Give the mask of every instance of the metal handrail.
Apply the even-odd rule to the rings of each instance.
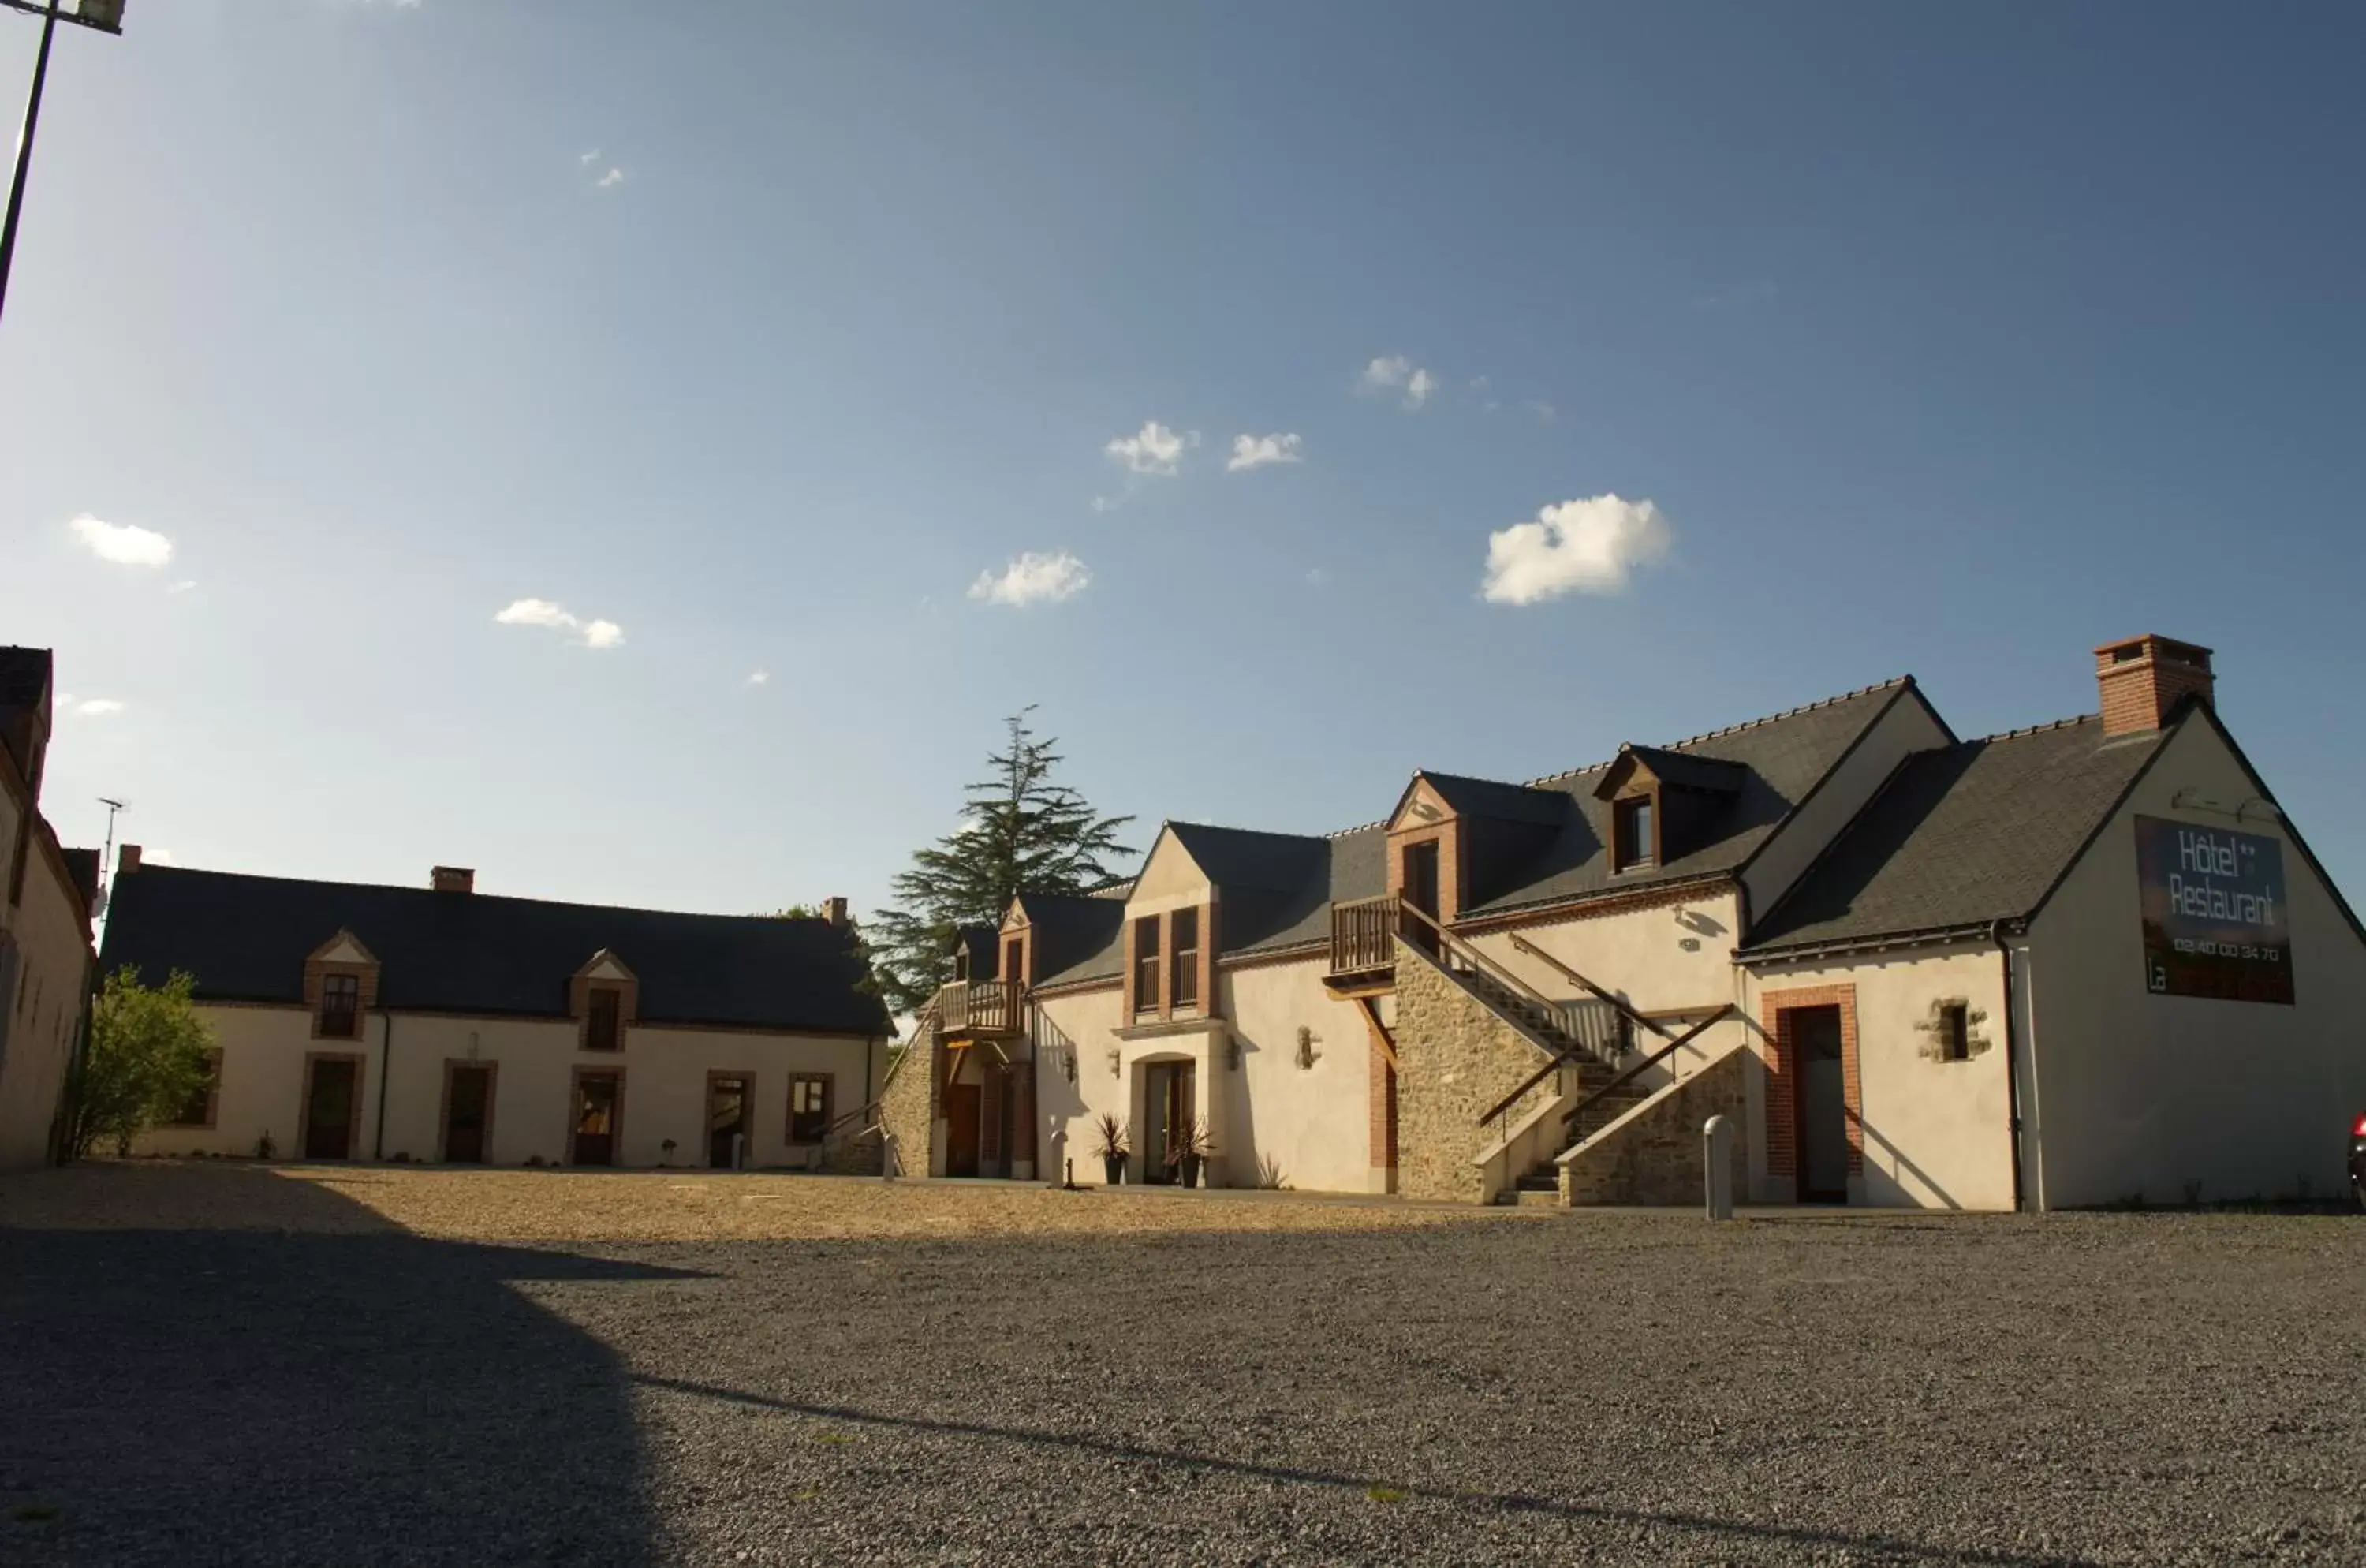
[[[1582,1097],[1560,1120],[1564,1127],[1592,1106],[1653,1066],[1663,1061],[1712,1027],[1739,1010],[1729,1002],[1714,1013],[1638,1062],[1618,1073],[1600,1088]]]

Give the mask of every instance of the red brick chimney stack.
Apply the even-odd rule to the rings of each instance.
[[[431,888],[439,893],[469,894],[473,892],[473,869],[437,865],[431,870]]]
[[[2194,695],[2203,705],[2214,707],[2214,682],[2210,649],[2150,634],[2100,646],[2095,651],[2103,733],[2107,738],[2158,730],[2183,699]]]
[[[117,864],[115,874],[118,878],[131,874],[141,869],[142,850],[141,844],[126,843],[118,846]]]

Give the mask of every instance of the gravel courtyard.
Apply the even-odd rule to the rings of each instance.
[[[2366,1222],[2342,1216],[1760,1216],[1715,1229],[1688,1214],[1495,1214],[1203,1196],[1118,1196],[877,1182],[105,1165],[0,1179],[0,1562],[2119,1562],[2366,1560]]]

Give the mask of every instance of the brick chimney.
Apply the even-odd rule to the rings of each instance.
[[[473,892],[473,869],[446,866],[434,866],[431,873],[431,890],[440,893],[469,894]]]
[[[2101,646],[2095,651],[2103,733],[2107,738],[2158,730],[2181,701],[2191,694],[2206,706],[2215,706],[2211,649],[2148,634]]]
[[[132,874],[140,869],[141,863],[142,849],[141,845],[126,842],[118,847],[118,859],[115,874],[118,878]]]
[[[843,897],[833,896],[823,899],[820,905],[820,916],[831,926],[842,928],[849,924],[849,900]]]

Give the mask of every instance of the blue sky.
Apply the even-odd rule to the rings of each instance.
[[[434,862],[475,864],[484,891],[735,911],[842,891],[872,905],[912,848],[943,831],[1007,712],[1031,702],[1106,810],[1265,827],[1321,831],[1380,816],[1415,766],[1523,779],[1912,672],[1966,736],[2092,711],[2091,646],[2152,629],[2218,649],[2222,712],[2341,882],[2366,888],[2357,611],[2366,165],[2366,15],[2354,8],[1425,6],[663,5],[607,0],[132,0],[125,37],[62,36],[0,350],[0,639],[53,646],[77,709],[60,723],[47,805],[69,840],[96,841],[104,794],[132,800],[124,832],[188,865],[417,883]],[[0,85],[20,90],[36,26],[2,17]]]

